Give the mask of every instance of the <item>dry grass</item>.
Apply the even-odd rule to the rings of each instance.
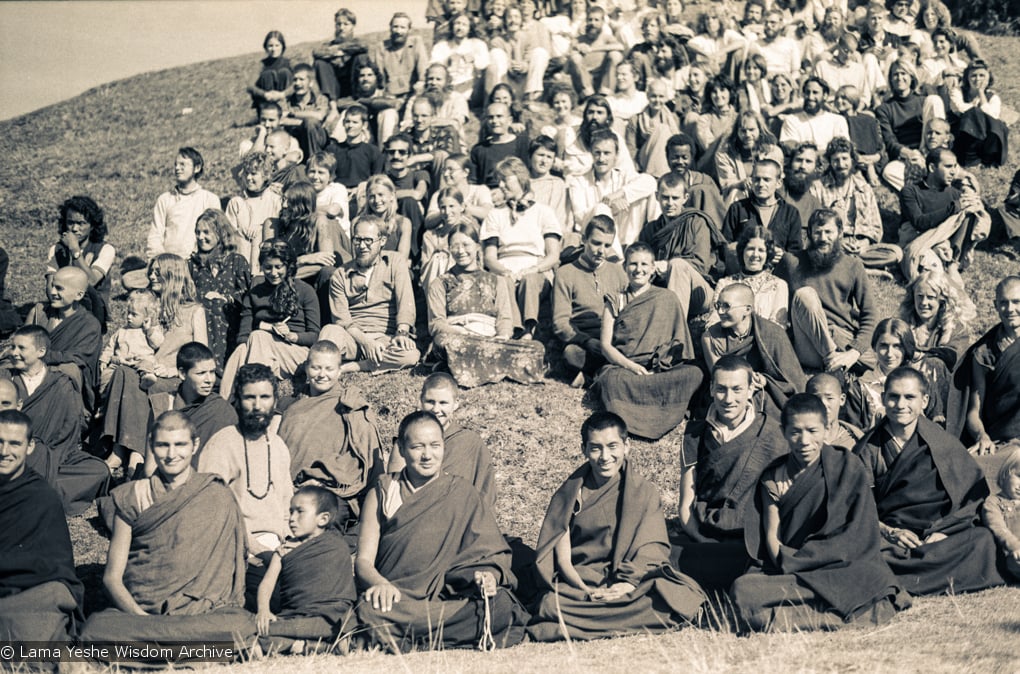
[[[55,240],[57,205],[70,194],[92,194],[107,211],[111,241],[122,255],[141,252],[155,197],[171,185],[170,165],[179,145],[200,147],[207,161],[205,186],[224,196],[236,191],[228,172],[236,160],[236,146],[251,130],[236,125],[251,117],[241,88],[253,75],[258,57],[251,55],[149,74],[98,87],[78,97],[0,125],[0,148],[6,160],[0,167],[0,240],[11,256],[10,294],[18,304],[40,297],[46,248]],[[365,672],[417,671],[678,671],[1020,671],[1015,649],[1020,629],[1020,589],[1000,589],[963,597],[923,599],[884,629],[827,634],[768,635],[739,638],[729,631],[693,629],[658,637],[637,637],[567,646],[531,644],[488,655],[466,652],[437,652],[395,656],[359,652],[341,662],[331,657],[285,658],[233,666],[235,672],[329,671],[347,663]],[[489,439],[500,487],[496,510],[503,530],[533,545],[550,495],[580,460],[578,426],[594,405],[587,395],[552,377],[543,386],[527,387],[504,383],[463,392],[460,420]],[[392,436],[401,417],[414,408],[422,373],[405,372],[376,377],[355,374],[349,381],[363,389],[376,411],[383,436]],[[676,514],[678,437],[676,432],[657,442],[636,442],[632,456],[636,468],[660,487],[668,518]],[[95,527],[94,509],[90,517],[73,518],[70,523],[80,572],[88,589],[85,609],[90,612],[107,605],[99,585],[108,541]],[[975,333],[992,325],[991,288],[1004,274],[1017,272],[1017,262],[1002,255],[980,252],[966,280],[979,309]],[[1005,101],[1020,102],[1020,70],[1013,54],[1017,39],[981,37],[981,45],[997,77],[999,91]],[[978,171],[988,203],[1000,204],[1020,155],[1014,142],[1009,167]],[[894,315],[903,291],[894,283],[878,287],[882,315]],[[890,219],[895,202],[885,189],[879,198]],[[309,46],[297,46],[289,55],[294,59],[308,58]],[[123,313],[123,302],[114,302],[115,323]]]

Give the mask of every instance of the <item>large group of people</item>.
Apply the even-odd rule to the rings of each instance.
[[[989,208],[970,166],[1003,164],[1009,139],[990,68],[971,39],[953,30],[941,0],[846,3],[746,0],[739,20],[728,2],[710,3],[690,22],[681,2],[429,0],[431,40],[398,11],[386,38],[370,45],[355,35],[356,14],[339,9],[333,39],[313,51],[312,63],[290,63],[283,34],[269,32],[259,80],[247,90],[258,121],[233,170],[240,192],[225,200],[202,187],[203,156],[183,146],[173,160],[174,187],[156,199],[144,255],[123,258],[126,318],[111,334],[111,278],[117,260],[100,206],[89,196],[72,196],[59,207],[59,238],[46,260],[46,296],[12,333],[0,394],[0,639],[112,641],[238,640],[254,651],[297,654],[351,640],[398,650],[431,645],[493,649],[531,640],[590,639],[699,625],[706,601],[728,592],[744,630],[834,629],[850,623],[883,624],[918,595],[971,591],[1020,580],[1020,276],[1005,277],[994,290],[999,322],[977,341],[969,331],[977,311],[964,283],[975,249],[1020,237],[1020,171],[1002,208]],[[602,407],[580,425],[581,464],[554,493],[534,548],[503,536],[496,519],[497,478],[485,439],[456,422],[459,389],[510,379],[526,385],[547,379],[550,362],[571,387],[592,387]],[[84,618],[66,519],[93,503],[112,533],[103,582],[112,606]],[[427,371],[418,410],[401,421],[393,451],[382,439],[369,403],[346,375],[418,367]],[[680,446],[679,525],[669,534],[658,491],[627,462],[633,436],[655,440],[672,433]],[[882,317],[875,290],[878,279],[908,286],[899,317]],[[973,455],[1007,452],[993,496]],[[875,189],[898,193],[899,220],[883,223]]]

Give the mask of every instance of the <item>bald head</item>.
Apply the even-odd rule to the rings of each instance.
[[[53,279],[60,282],[69,288],[84,293],[88,286],[88,277],[85,271],[77,267],[67,266],[59,269],[54,275]]]
[[[754,292],[748,285],[741,283],[735,283],[725,287],[720,294],[720,301],[724,302],[731,305],[754,305]]]
[[[805,392],[817,395],[827,392],[833,392],[838,395],[842,393],[842,387],[838,378],[828,373],[820,373],[813,376],[807,383]]]
[[[0,411],[9,409],[13,409],[17,410],[21,408],[22,402],[19,398],[17,388],[11,379],[4,378],[0,378]]]

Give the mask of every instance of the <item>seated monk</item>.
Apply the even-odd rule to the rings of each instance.
[[[669,564],[669,544],[658,490],[627,465],[630,448],[625,421],[612,412],[595,412],[581,427],[582,452],[588,462],[576,469],[554,495],[545,516],[537,546],[536,563],[542,594],[527,634],[534,640],[589,639],[669,630],[696,620],[706,596],[693,580],[676,572]]]
[[[28,416],[17,410],[5,409],[0,412],[0,640],[67,642],[73,636],[82,617],[83,587],[76,575],[72,546],[64,513],[58,494],[26,463],[37,448],[32,438],[32,423]]]
[[[1001,322],[992,328],[968,350],[955,376],[959,387],[966,391],[966,433],[974,445],[969,448],[970,453],[989,454],[995,451],[997,444],[1020,438],[1020,342],[1017,338],[1020,333],[1020,276],[1013,275],[1005,278],[995,288],[995,306]]]
[[[423,384],[419,400],[421,410],[434,414],[443,426],[445,451],[443,472],[463,478],[473,485],[489,508],[495,508],[497,489],[490,451],[481,436],[476,432],[460,425],[454,418],[459,406],[458,396],[459,390],[456,380],[449,373],[439,372],[429,376]],[[400,453],[392,453],[387,469],[389,473],[401,472],[405,465]]]
[[[167,641],[233,641],[233,634],[251,633],[252,617],[243,610],[245,567],[245,531],[242,516],[234,496],[218,476],[194,472],[191,461],[198,446],[197,432],[187,417],[176,411],[165,412],[154,422],[149,441],[158,466],[155,476],[125,483],[111,492],[117,510],[103,582],[115,607],[92,615],[82,628],[82,641],[132,641],[154,646]]]
[[[397,445],[406,465],[400,474],[383,475],[367,495],[362,513],[355,570],[358,587],[364,591],[356,610],[371,642],[391,648],[405,649],[423,643],[453,647],[509,647],[522,641],[527,614],[511,594],[517,581],[510,569],[511,554],[491,511],[484,505],[476,490],[466,481],[442,472],[444,445],[442,425],[430,412],[416,411],[402,420],[397,433]]]
[[[739,356],[747,360],[755,373],[754,379],[758,409],[768,411],[775,419],[791,395],[804,390],[805,374],[785,330],[775,323],[754,313],[754,293],[750,287],[742,283],[733,283],[722,290],[715,306],[720,321],[712,325],[702,335],[703,355],[710,371],[720,358],[731,355]]]
[[[50,347],[44,359],[47,365],[59,369],[72,378],[88,409],[94,409],[99,356],[102,349],[102,326],[92,313],[80,305],[89,286],[87,273],[76,267],[63,267],[47,279],[48,301],[35,305],[26,320],[26,325],[37,325],[47,330],[50,336]]]
[[[153,410],[165,411],[171,409],[179,411],[187,417],[195,427],[200,441],[198,457],[209,439],[223,428],[235,425],[237,421],[237,414],[233,406],[223,397],[214,393],[216,382],[216,356],[209,347],[199,342],[189,342],[182,346],[176,355],[176,364],[181,383],[175,393],[158,393],[150,395],[150,403]],[[150,452],[146,453],[145,476],[153,475],[155,469],[155,461]]]
[[[609,364],[601,370],[597,381],[603,406],[626,419],[631,434],[657,440],[676,427],[685,417],[689,401],[702,382],[703,376],[700,368],[689,363],[693,356],[693,342],[679,301],[672,291],[651,285],[655,262],[654,254],[647,244],[635,242],[625,252],[625,268],[630,283],[623,293],[606,296],[600,339],[603,353]]]
[[[770,411],[760,412],[754,401],[754,371],[746,360],[738,356],[728,355],[719,359],[711,376],[710,392],[712,401],[704,420],[692,421],[686,426],[682,449],[679,517],[683,532],[679,541],[680,555],[675,566],[693,577],[708,590],[727,591],[734,579],[744,571],[748,561],[743,545],[744,521],[748,504],[753,499],[756,480],[767,465],[788,451],[777,420],[778,416]]]
[[[761,477],[748,513],[745,535],[746,549],[754,561],[748,572],[735,581],[730,595],[741,617],[753,631],[773,631],[834,630],[850,623],[884,624],[897,610],[909,607],[911,601],[882,559],[879,525],[865,467],[850,454],[824,445],[827,411],[818,397],[808,394],[793,395],[783,410],[781,424],[790,453],[774,461]]]
[[[44,479],[59,495],[65,512],[69,516],[82,514],[99,494],[105,493],[110,474],[105,462],[75,447],[65,448],[61,453],[46,445],[44,441],[33,436],[34,450],[28,454],[26,465]],[[24,401],[16,385],[11,380],[0,378],[0,410],[22,410]],[[45,416],[41,416],[38,423],[43,424],[47,421]]]
[[[339,382],[342,355],[340,350],[332,341],[320,340],[311,346],[305,367],[308,384],[308,393],[289,406],[283,415],[278,434],[291,452],[291,476],[296,485],[310,484],[325,487],[340,498],[339,514],[334,521],[341,531],[355,531],[365,493],[384,468],[381,449],[382,445],[373,414],[363,394],[355,386]]]
[[[819,373],[810,378],[807,383],[805,392],[817,396],[825,406],[827,411],[827,425],[824,443],[838,449],[852,451],[864,434],[860,428],[840,418],[840,412],[846,402],[847,397],[840,381],[836,376],[828,373]]]
[[[996,566],[996,546],[991,531],[979,525],[980,507],[990,491],[981,469],[959,441],[922,415],[928,401],[928,382],[916,369],[901,367],[892,371],[886,378],[883,396],[887,416],[859,442],[854,451],[863,461],[870,473],[883,537],[883,557],[907,590],[913,595],[974,591],[1004,583]]]
[[[47,366],[44,359],[50,344],[49,335],[44,328],[34,325],[27,325],[18,329],[12,336],[10,359],[13,369],[7,373],[17,390],[17,396],[22,402],[21,411],[34,420],[34,433],[52,452],[61,457],[70,455],[78,449],[80,444],[82,416],[81,412],[80,395],[70,377],[63,373]]]

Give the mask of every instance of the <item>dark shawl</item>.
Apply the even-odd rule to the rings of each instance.
[[[780,521],[779,539],[781,544],[778,566],[773,565],[766,548],[761,525],[764,508],[760,489],[750,506],[746,521],[760,523],[745,529],[745,541],[748,553],[770,573],[791,574],[829,604],[845,621],[881,600],[895,596],[901,591],[896,578],[882,559],[879,525],[865,467],[849,453],[826,446],[822,450],[820,459],[800,474],[778,504]],[[773,467],[788,459],[782,458],[774,462]]]
[[[315,480],[344,499],[358,498],[384,469],[381,452],[382,443],[366,400],[361,392],[353,386],[344,388],[338,385],[321,395],[308,397],[295,401],[285,412],[278,434],[291,452],[291,472],[296,484]]]
[[[64,513],[59,496],[36,472],[28,468],[21,476],[13,480],[0,482],[0,597],[10,596],[48,582],[60,582],[67,587],[80,608],[83,598],[83,587],[76,575],[72,546]]]
[[[656,440],[674,428],[684,419],[689,401],[701,383],[703,375],[699,368],[683,363],[693,358],[691,335],[679,301],[672,292],[663,288],[651,287],[620,310],[614,324],[614,346],[631,360],[646,367],[653,375],[639,375],[613,365],[603,367],[597,380],[603,405],[609,410],[623,417],[633,435]],[[607,297],[607,303],[617,307],[618,297]]]
[[[87,401],[92,399],[92,390],[96,386],[99,355],[103,347],[101,323],[94,316],[83,308],[79,308],[75,313],[60,322],[56,327],[49,331],[51,343],[43,359],[47,365],[56,365],[64,363],[73,363],[81,368],[83,377],[83,388],[88,394]],[[48,321],[52,317],[52,313],[46,304],[43,313]],[[40,325],[48,329],[45,319]]]
[[[854,451],[864,462],[870,473],[880,520],[888,525],[910,529],[922,539],[934,532],[950,535],[975,526],[979,519],[979,508],[990,491],[982,470],[958,440],[924,417],[920,417],[915,434],[894,460],[888,461],[883,450],[889,436],[885,419],[861,439]]]
[[[110,493],[118,514],[132,526],[132,541],[123,580],[125,585],[141,608],[151,615],[199,615],[219,608],[243,606],[246,550],[244,522],[235,498],[219,476],[195,472],[185,484],[170,491],[157,474],[144,481],[127,482]],[[154,500],[152,506],[140,511],[136,493],[137,488],[153,490]]]
[[[686,258],[703,276],[714,269],[716,258],[714,252],[726,243],[710,215],[698,209],[689,208],[682,211],[680,215],[670,221],[663,215],[646,223],[639,234],[639,240],[652,247],[657,260],[669,260],[675,258]],[[697,255],[699,246],[708,246],[708,258],[703,260]],[[711,238],[708,243],[702,239],[707,235]],[[696,226],[698,220],[702,224],[701,229]]]
[[[382,522],[375,565],[378,572],[410,598],[420,600],[449,599],[474,589],[474,571],[490,571],[496,576],[497,584],[511,589],[516,586],[516,579],[510,570],[511,554],[492,513],[482,502],[476,490],[462,478],[441,474],[406,499],[392,518]],[[388,483],[399,479],[399,474],[382,475],[377,482],[380,501]]]
[[[962,435],[965,429],[964,425],[971,387],[972,375],[976,373],[984,377],[985,389],[980,416],[986,431],[993,440],[1004,441],[1020,437],[1020,339],[1001,352],[996,345],[1002,324],[997,324],[984,335],[967,351],[954,376],[954,389],[950,399],[956,403],[956,410],[949,410],[948,430],[955,435]]]
[[[280,617],[298,616],[305,617],[320,616],[335,625],[343,619],[357,598],[351,556],[351,550],[338,530],[331,527],[322,532],[319,536],[307,540],[283,557],[279,583],[280,600],[282,609],[276,614]]]
[[[51,460],[60,465],[78,449],[80,440],[82,419],[81,399],[72,380],[65,374],[50,367],[39,387],[29,396],[22,379],[14,373],[12,379],[23,402],[21,411],[32,419],[33,434],[44,442],[52,451]]]
[[[755,371],[763,375],[766,381],[763,404],[760,408],[773,415],[777,416],[792,395],[805,390],[806,377],[788,336],[785,330],[776,323],[752,313],[751,318],[752,323],[750,348],[743,351],[739,349],[726,352],[721,355],[739,355],[746,359]],[[715,323],[707,329],[711,337],[718,340],[725,340],[723,329],[719,323]]]
[[[236,409],[222,397],[214,394],[204,397],[197,398],[190,403],[185,402],[178,389],[172,408],[182,413],[195,425],[200,441],[200,451],[214,434],[223,428],[235,425],[238,421]],[[197,456],[192,465],[197,465]]]
[[[36,438],[34,451],[26,458],[26,467],[30,468],[40,475],[59,495],[66,515],[75,516],[83,513],[98,495],[105,493],[110,476],[109,469],[104,461],[86,452],[76,449],[59,456],[42,441]]]
[[[685,430],[683,445],[683,461],[685,465],[696,464],[695,502],[693,514],[703,543],[743,537],[747,505],[753,500],[759,477],[768,465],[788,452],[788,446],[780,428],[774,419],[759,412],[749,428],[728,442],[716,446],[711,436],[711,430],[706,421],[691,421]]]
[[[638,588],[626,597],[627,602],[655,590],[675,612],[689,618],[695,616],[705,596],[694,582],[669,567],[670,546],[658,490],[626,465],[617,477],[596,491],[588,503],[577,504],[582,485],[593,486],[590,464],[585,463],[573,472],[553,496],[545,516],[539,536],[535,562],[541,586],[546,590],[556,589],[566,599],[586,599],[580,591],[557,582],[554,549],[561,536],[570,535],[572,561],[577,572],[588,586],[605,587],[618,582],[627,582]]]

